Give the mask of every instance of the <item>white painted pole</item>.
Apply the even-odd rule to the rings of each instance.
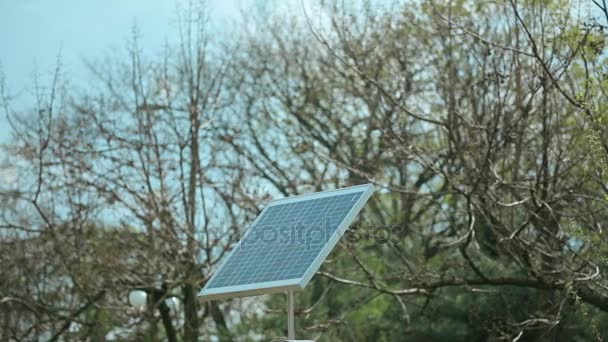
[[[294,309],[294,296],[292,291],[288,291],[287,295],[288,299],[288,340],[295,340],[295,330]]]

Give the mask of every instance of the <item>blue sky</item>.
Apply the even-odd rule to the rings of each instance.
[[[77,85],[86,85],[88,74],[81,60],[103,57],[113,50],[123,48],[126,40],[130,34],[133,23],[136,22],[142,35],[142,49],[147,52],[156,52],[166,40],[170,41],[176,38],[175,22],[176,6],[187,4],[186,0],[21,0],[0,0],[0,64],[5,75],[10,94],[14,96],[13,104],[16,109],[23,109],[32,103],[32,88],[35,72],[39,73],[41,82],[49,81],[60,50],[64,73]],[[246,0],[207,0],[214,28],[221,29],[238,19],[241,10]],[[8,140],[10,131],[3,111],[0,117],[0,143]]]

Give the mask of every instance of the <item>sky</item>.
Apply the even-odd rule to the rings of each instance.
[[[86,84],[88,73],[82,59],[93,59],[100,58],[114,50],[124,48],[134,23],[136,23],[142,36],[141,42],[142,50],[146,52],[154,52],[160,50],[165,41],[176,39],[176,27],[175,23],[177,6],[188,4],[185,0],[8,0],[0,0],[0,68],[3,72],[13,107],[18,110],[30,107],[32,102],[34,77],[37,73],[42,84],[49,84],[60,52],[63,73],[76,85]],[[231,25],[238,19],[245,0],[208,0],[211,19],[217,29],[222,29],[222,25]],[[10,137],[10,129],[3,110],[0,115],[0,143],[6,143]]]

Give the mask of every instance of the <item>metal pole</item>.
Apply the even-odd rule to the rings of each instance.
[[[295,330],[294,309],[294,296],[292,291],[288,291],[287,295],[288,299],[288,340],[295,340]]]

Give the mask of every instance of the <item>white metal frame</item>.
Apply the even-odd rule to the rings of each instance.
[[[257,295],[281,292],[287,292],[301,290],[306,286],[342,236],[364,205],[372,195],[375,189],[373,184],[365,184],[356,186],[284,198],[273,200],[269,202],[250,226],[253,227],[264,214],[268,208],[277,205],[315,199],[357,192],[363,192],[362,194],[325,245],[302,277],[284,280],[264,282],[208,289],[205,286],[200,292],[198,296],[205,300],[213,300]],[[243,240],[245,240],[252,229],[248,230],[226,258],[222,262],[218,269],[214,273],[207,283],[210,284],[217,274],[219,274],[226,262],[239,247]]]

